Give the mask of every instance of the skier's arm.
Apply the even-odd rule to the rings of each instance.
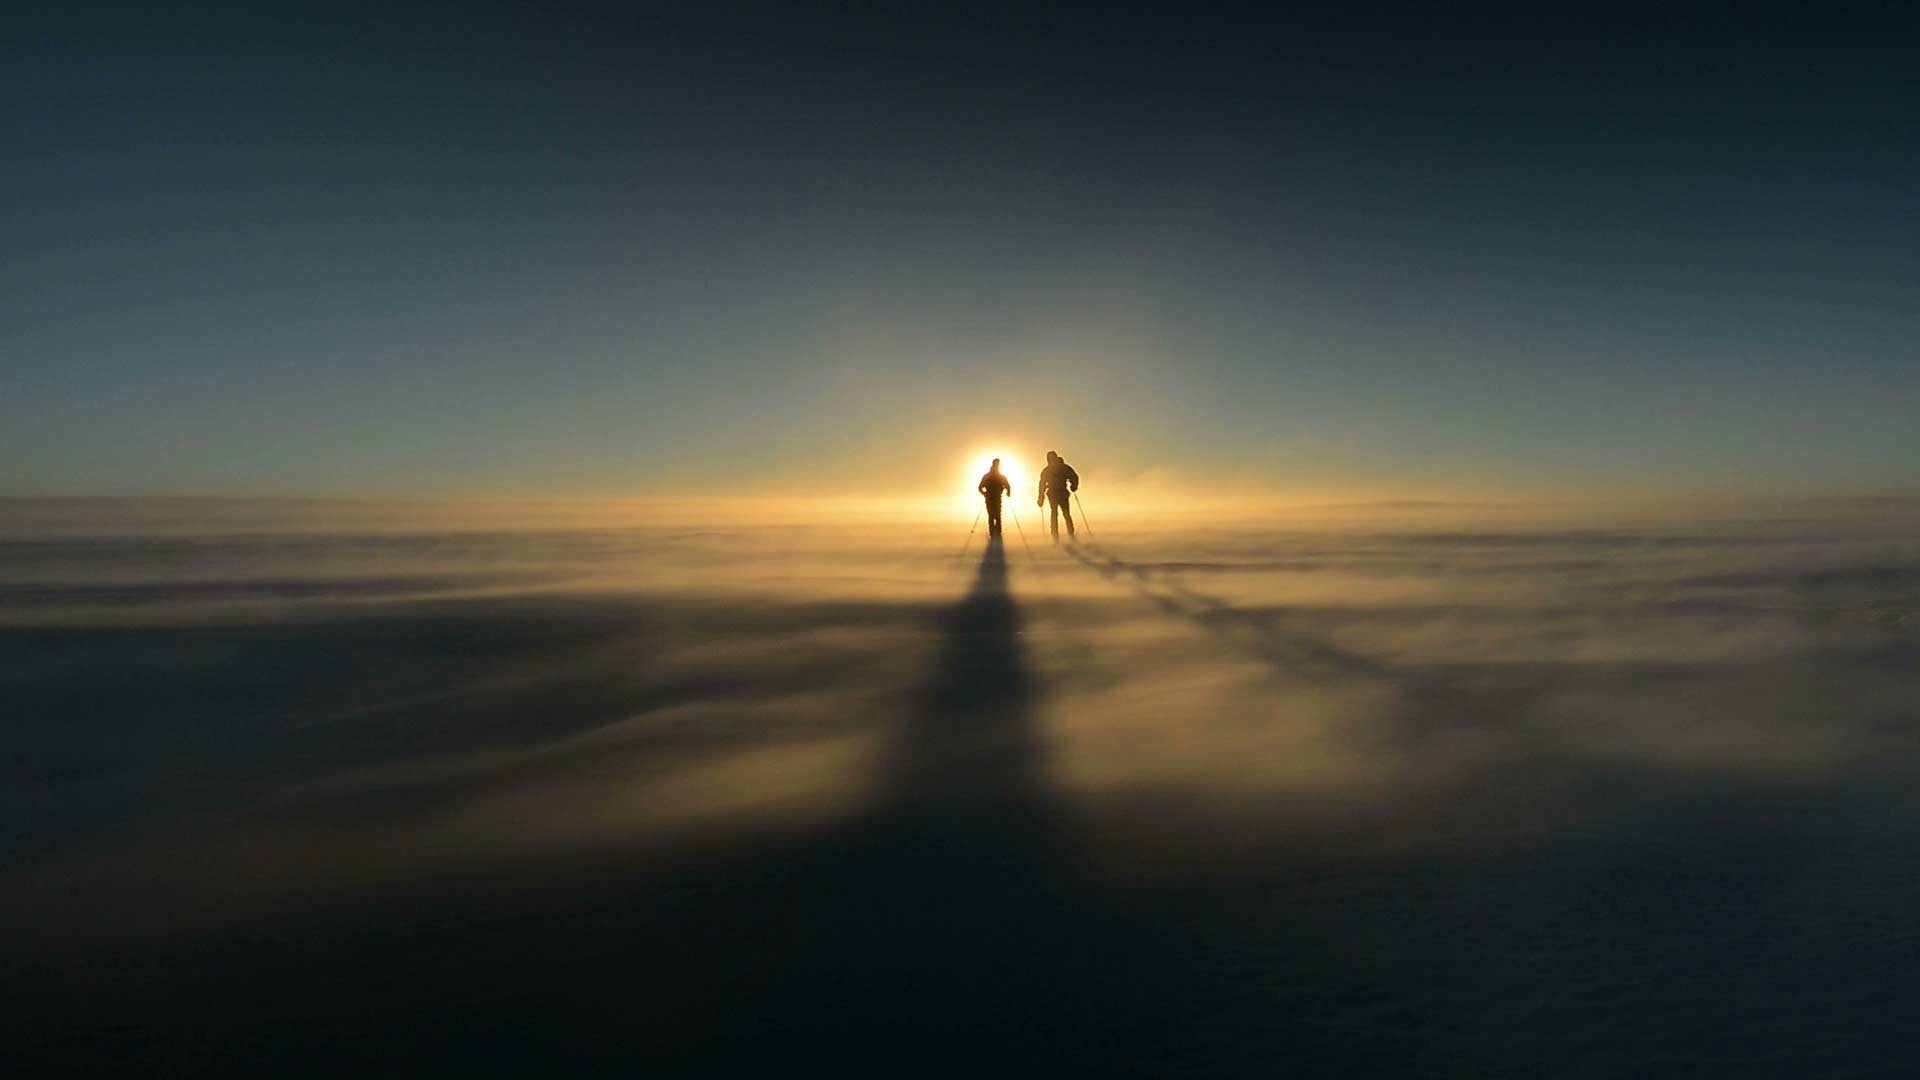
[[[1077,492],[1080,482],[1077,472],[1068,465],[1065,469],[1070,485],[1070,491]]]

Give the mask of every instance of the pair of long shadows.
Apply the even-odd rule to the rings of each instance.
[[[1648,847],[1578,844],[1381,864],[1305,864],[1255,849],[1223,879],[1128,887],[1095,875],[1076,860],[1070,819],[1049,792],[1037,716],[1042,689],[1026,655],[1003,542],[992,540],[968,594],[944,616],[940,651],[891,760],[884,808],[850,835],[796,854],[798,868],[761,896],[789,922],[766,959],[773,977],[685,1059],[701,1068],[790,1053],[814,1060],[851,1057],[860,1073],[896,1061],[899,1071],[1055,1075],[1336,1075],[1678,1071],[1689,1062],[1885,1062],[1898,1040],[1874,1031],[1851,1047],[1790,1033],[1776,1061],[1745,1010],[1819,988],[1819,961],[1793,957],[1764,973],[1751,967],[1753,946],[1782,925],[1844,926],[1872,903],[1828,903],[1808,882],[1859,881],[1844,860],[1771,830],[1783,813],[1763,790],[1722,782],[1704,797],[1723,813],[1749,817],[1764,839]],[[1440,666],[1395,665],[1352,653],[1264,611],[1242,611],[1087,546],[1067,553],[1110,577],[1126,577],[1160,608],[1195,621],[1296,679],[1391,683],[1402,692],[1397,728],[1413,748],[1421,731],[1514,717],[1558,672],[1502,683]],[[1722,988],[1648,981],[1647,955],[1710,972],[1740,971],[1765,983],[1762,994],[1729,1003]],[[1695,805],[1672,801],[1667,779],[1617,769],[1584,782],[1635,787],[1654,807]],[[1845,942],[1821,955],[1847,963],[1874,963]],[[1512,806],[1534,805],[1523,786]]]
[[[897,1071],[919,1075],[1254,1075],[1319,1059],[1342,1040],[1297,1026],[1268,988],[1249,978],[1228,913],[1248,898],[1180,884],[1135,890],[1102,878],[1077,856],[1070,814],[1048,784],[1038,715],[1043,689],[1028,657],[1003,538],[991,537],[966,596],[941,617],[941,646],[888,763],[881,806],[867,821],[839,838],[779,854],[788,869],[755,891],[726,886],[727,902],[757,907],[714,917],[731,939],[712,943],[737,959],[743,946],[752,954],[759,979],[705,1038],[665,1063],[697,1072],[807,1060],[844,1062],[854,1074]],[[763,937],[748,946],[734,934],[744,925]]]
[[[172,940],[75,959],[100,977],[62,988],[59,971],[0,964],[22,1003],[0,1035],[0,1075],[46,1075],[91,1059],[102,1071],[514,1075],[593,1071],[699,1076],[828,1069],[846,1075],[1634,1074],[1714,1061],[1743,1074],[1865,1074],[1910,1055],[1901,1004],[1920,999],[1920,972],[1898,948],[1912,876],[1904,827],[1887,823],[1902,790],[1785,789],[1736,776],[1598,763],[1533,741],[1381,820],[1443,841],[1371,862],[1288,841],[1293,800],[1250,805],[1234,821],[1181,817],[1193,788],[1110,792],[1086,806],[1104,842],[1179,843],[1201,828],[1242,830],[1231,861],[1194,861],[1209,876],[1121,885],[1077,859],[1073,811],[1052,794],[1040,721],[1045,688],[1028,654],[1004,540],[994,540],[956,603],[935,614],[938,644],[881,769],[882,800],[859,822],[699,838],[671,857],[568,845],[471,869],[423,866],[405,882],[152,933]],[[1521,730],[1529,695],[1580,674],[1554,669],[1519,680],[1492,660],[1457,671],[1347,654],[1286,610],[1231,606],[1089,545],[1067,549],[1300,682],[1368,680],[1402,689],[1382,753],[1417,761],[1423,732]],[[538,692],[437,710],[449,746],[471,738],[476,718],[495,736],[643,707],[612,686],[558,698]],[[270,638],[290,673],[319,672],[353,649],[394,650],[410,639],[346,625]],[[1452,847],[1447,836],[1478,837],[1482,820],[1539,812],[1597,825],[1531,844]],[[508,656],[527,652],[526,610],[510,608],[459,632]],[[616,607],[590,624],[558,620],[542,655],[564,656],[634,617]],[[89,701],[147,725],[178,718],[140,705],[131,689]],[[133,890],[106,912],[76,906],[73,919],[156,920]],[[1207,716],[1171,713],[1168,734],[1207,739]],[[239,698],[231,714],[274,716],[276,698]],[[399,833],[393,850],[432,860],[433,846]],[[440,730],[380,717],[368,722],[407,735]],[[834,671],[808,671],[804,685],[833,684]],[[446,638],[427,638],[420,655],[441,656]]]

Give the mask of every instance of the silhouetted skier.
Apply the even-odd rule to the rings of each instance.
[[[1076,534],[1071,512],[1070,499],[1072,492],[1077,492],[1080,481],[1077,472],[1054,451],[1048,451],[1047,458],[1049,463],[1040,475],[1036,506],[1051,502],[1051,534],[1057,541],[1061,515],[1065,515],[1069,538]]]
[[[1001,514],[1002,496],[1010,494],[1011,488],[1010,482],[1000,471],[1000,458],[994,458],[988,472],[983,475],[977,488],[985,499],[990,535],[997,535],[1001,533]]]

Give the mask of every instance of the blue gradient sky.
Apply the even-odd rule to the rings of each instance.
[[[0,493],[627,493],[698,490],[720,479],[744,491],[922,489],[950,483],[975,447],[1060,448],[1091,476],[1280,489],[1909,492],[1919,488],[1920,226],[1911,185],[1920,168],[1909,17],[1815,6],[1638,9],[1578,18],[1537,7],[1442,17],[1412,5],[1303,17],[1066,12],[1041,20],[931,14],[801,16],[793,6],[683,17],[481,6],[27,16],[0,48],[6,134],[0,160]]]

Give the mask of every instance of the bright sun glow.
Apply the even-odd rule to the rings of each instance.
[[[1007,478],[1012,487],[1011,498],[1017,500],[1025,493],[1030,499],[1032,494],[1028,487],[1034,483],[1017,456],[1017,451],[1002,449],[982,449],[968,455],[959,486],[959,496],[955,505],[963,505],[969,517],[981,508],[982,500],[976,487],[996,456],[1001,459],[1001,471]]]

